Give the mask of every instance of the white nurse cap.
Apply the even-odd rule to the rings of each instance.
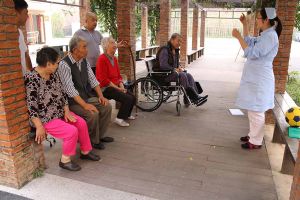
[[[276,16],[276,9],[275,8],[267,7],[269,8],[265,8],[265,9],[268,19],[272,19],[271,20],[275,18],[276,18],[277,14]]]

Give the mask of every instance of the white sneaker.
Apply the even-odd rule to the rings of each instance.
[[[135,120],[136,118],[135,117],[131,115],[131,116],[128,117],[129,120]]]
[[[129,125],[129,123],[128,123],[122,119],[116,118],[114,122],[120,126],[123,127],[128,127]]]

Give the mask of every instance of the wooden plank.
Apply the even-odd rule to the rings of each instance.
[[[294,164],[295,164],[297,157],[299,145],[299,140],[297,139],[288,137],[287,133],[285,136],[286,143],[288,147],[289,148],[292,155],[294,159],[293,162],[294,160]]]
[[[290,138],[288,136],[288,129],[289,125],[288,124],[285,120],[285,113],[289,108],[294,106],[296,105],[295,103],[287,93],[284,94],[275,94],[275,106],[273,110],[274,115],[276,119],[276,125],[277,131],[280,130],[282,134],[283,141],[286,145],[287,150],[286,148],[285,152],[282,167],[282,171],[285,173],[290,173],[290,170],[292,170],[291,166],[288,166],[292,159],[294,165],[297,158],[298,151],[299,145],[299,141],[298,139]]]

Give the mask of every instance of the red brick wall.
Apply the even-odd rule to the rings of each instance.
[[[276,92],[279,93],[284,93],[286,88],[287,79],[290,54],[292,38],[293,29],[295,21],[296,5],[297,7],[298,0],[289,0],[291,1],[283,0],[277,0],[277,14],[280,19],[281,19],[283,26],[283,31],[280,37],[280,42],[279,40],[280,45],[279,50],[277,56],[274,61],[273,66],[274,64],[274,71],[276,83]]]
[[[131,46],[134,58],[135,58],[136,41],[135,32],[135,0],[117,0],[117,14],[118,36],[118,41],[125,40],[123,41],[128,41],[128,42]],[[118,55],[118,59],[121,73],[126,75],[128,79],[129,80],[133,80],[133,65],[136,63],[133,63],[129,52],[127,48],[119,48]]]
[[[159,44],[160,46],[165,45],[168,41],[171,34],[170,33],[170,24],[171,6],[171,0],[160,0],[160,18],[159,35]]]
[[[85,23],[86,13],[90,11],[91,11],[90,6],[90,0],[83,0],[82,3],[82,7],[80,7],[80,26],[83,26]]]
[[[199,24],[198,20],[199,16],[199,8],[196,6],[193,10],[193,25],[192,40],[192,48],[193,50],[197,50],[198,46],[198,32]]]
[[[40,144],[36,146],[28,139],[29,127],[27,109],[25,99],[25,91],[20,62],[20,54],[18,46],[18,34],[15,15],[14,5],[12,0],[3,0],[0,4],[0,184],[2,184],[18,188],[25,184],[27,182],[32,179],[32,174],[37,167],[44,166],[44,161],[43,150]]]
[[[181,3],[181,26],[180,30],[181,30],[182,41],[180,49],[180,61],[182,66],[185,66],[186,64],[187,56],[187,52],[188,34],[188,14],[189,4],[189,0],[182,0]]]
[[[142,7],[141,27],[141,34],[142,44],[142,48],[146,48],[148,44],[148,36],[147,38],[148,34],[148,7],[144,5]]]

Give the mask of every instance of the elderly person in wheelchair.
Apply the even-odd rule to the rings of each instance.
[[[176,82],[178,81],[181,86],[185,89],[184,103],[187,107],[191,103],[197,106],[203,105],[207,100],[208,95],[200,96],[200,94],[202,91],[200,84],[194,81],[194,79],[192,75],[186,72],[186,70],[180,66],[179,59],[179,49],[181,42],[181,36],[177,33],[173,33],[167,45],[160,48],[156,56],[156,62],[155,66],[153,70],[158,72],[171,71],[171,72],[165,79],[166,82]]]

